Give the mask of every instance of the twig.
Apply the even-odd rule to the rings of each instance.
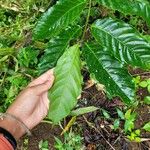
[[[115,145],[118,140],[119,140],[122,135],[119,135],[115,141],[114,141],[113,145]]]
[[[145,75],[146,77],[146,74],[150,74],[150,72],[143,72],[141,73],[133,74],[132,76],[144,75],[143,76]]]
[[[148,141],[150,141],[150,138],[141,138],[141,142]]]
[[[148,146],[144,143],[145,144],[141,143],[141,145],[142,145],[149,150],[150,148],[149,146]]]
[[[59,122],[59,125],[62,130],[64,130],[63,125],[62,127],[61,122]]]
[[[88,25],[90,14],[91,8],[92,0],[89,0],[89,5],[88,12],[86,20],[85,26],[81,40],[81,44],[83,42],[86,32]]]
[[[76,116],[72,117],[71,119],[65,127],[61,133],[61,135],[62,135],[69,130],[71,126],[75,123],[76,119]]]
[[[110,141],[107,141],[105,137],[103,135],[92,123],[88,121],[86,117],[83,115],[83,117],[88,125],[94,129],[96,130],[94,131],[97,131],[102,137],[111,148],[112,150],[116,150],[115,149],[109,142]]]
[[[52,124],[52,122],[48,120],[43,120],[40,122],[45,123]]]

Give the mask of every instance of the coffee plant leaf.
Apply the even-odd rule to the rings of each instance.
[[[57,35],[70,24],[74,22],[80,15],[86,4],[86,0],[58,0],[55,5],[48,9],[49,10],[45,12],[39,20],[33,32],[33,37],[36,39],[41,39],[51,37],[55,35]]]
[[[104,85],[105,85],[106,90],[111,97],[111,98],[117,96],[121,97],[121,99],[127,104],[131,104],[133,101],[134,103],[135,93],[135,86],[133,82],[132,83],[132,78],[126,69],[123,68],[123,64],[122,64],[114,58],[115,57],[110,56],[109,51],[104,49],[102,46],[96,44],[86,43],[84,48],[83,49],[85,57],[86,62],[90,72],[94,74],[97,80],[98,81]]]
[[[75,38],[76,38],[76,36],[80,35],[81,29],[81,27],[79,26],[72,26],[74,27],[69,27],[60,34],[60,35],[53,38],[52,38],[48,44],[48,48],[46,49],[44,54],[40,60],[40,63],[38,65],[38,69],[40,74],[48,70],[49,69],[53,68],[56,64],[58,60],[62,55],[68,46],[70,41]]]
[[[111,18],[104,18],[106,19],[98,20],[92,25],[92,33],[96,40],[103,46],[107,47],[107,48],[113,55],[116,58],[122,62],[124,62],[133,66],[137,66],[142,68],[145,69],[150,69],[150,44],[144,39],[142,37],[137,31],[128,24],[125,23]]]
[[[125,1],[121,0],[97,0],[97,2],[98,2],[104,6],[105,6],[114,10],[117,10],[127,15],[127,14],[132,15],[136,15],[141,17],[146,21],[149,26],[150,26],[150,3],[146,1],[134,0],[133,1],[129,0],[123,0]]]
[[[81,73],[81,69],[80,54],[79,45],[77,44],[67,49],[64,53],[60,58],[57,63],[56,67],[54,71],[55,77],[55,82],[52,88],[49,92],[50,106],[48,116],[54,123],[57,123],[65,117],[70,114],[70,113],[73,108],[77,103],[77,97],[80,95],[81,91],[82,78]]]

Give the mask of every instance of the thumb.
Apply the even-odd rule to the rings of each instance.
[[[46,81],[45,83],[31,87],[33,91],[34,92],[38,95],[40,95],[45,92],[49,90],[52,86],[53,85],[53,81],[51,80]]]

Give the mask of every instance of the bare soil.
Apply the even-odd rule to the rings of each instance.
[[[54,144],[55,140],[54,137],[59,137],[59,136],[61,132],[61,130],[59,126],[52,126],[51,124],[47,123],[42,123],[37,126],[37,127],[32,130],[32,136],[30,137],[25,136],[19,141],[18,142],[18,146],[17,150],[25,150],[24,146],[25,147],[27,147],[27,149],[28,150],[39,150],[39,142],[42,140],[48,140],[49,142],[49,148],[50,150],[54,150]],[[29,139],[28,142],[27,146],[25,145],[24,141],[25,139]]]

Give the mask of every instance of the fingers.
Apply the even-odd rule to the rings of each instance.
[[[51,78],[54,78],[53,71],[53,69],[52,69],[50,70],[49,70],[36,79],[31,82],[28,86],[29,87],[35,86],[41,84],[42,84],[47,81],[51,80]]]
[[[52,86],[54,81],[54,76],[53,76],[49,79],[51,80],[48,80],[45,82],[41,84],[30,87],[32,88],[32,92],[36,93],[36,95],[40,95],[45,92],[49,90]]]

